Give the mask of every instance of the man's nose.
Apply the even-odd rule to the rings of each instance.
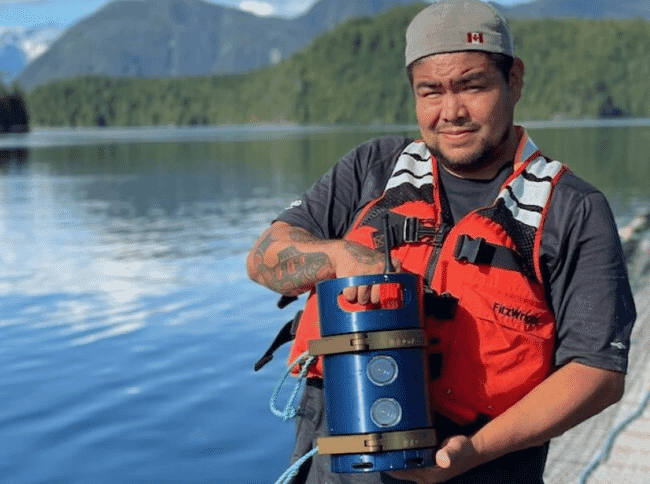
[[[444,121],[449,122],[459,121],[459,119],[466,119],[468,116],[468,112],[461,96],[458,93],[450,92],[445,95],[443,100],[441,116]]]

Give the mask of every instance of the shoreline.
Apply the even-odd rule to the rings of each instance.
[[[284,139],[293,135],[318,134],[348,132],[382,132],[389,133],[418,132],[418,125],[374,124],[317,124],[313,125],[292,123],[250,123],[248,124],[232,124],[197,126],[138,126],[106,127],[52,127],[32,126],[29,132],[17,134],[8,133],[0,137],[0,148],[38,148],[52,146],[61,146],[79,143],[94,143],[98,141],[127,142],[165,142],[173,136],[177,141],[179,136],[188,141],[247,140],[270,139]],[[650,118],[603,118],[597,119],[516,120],[516,124],[521,125],[527,129],[610,128],[635,127],[650,127]]]

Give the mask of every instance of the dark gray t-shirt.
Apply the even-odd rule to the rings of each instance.
[[[591,366],[622,372],[626,371],[630,335],[636,315],[620,242],[611,210],[603,194],[569,171],[559,181],[555,188],[543,229],[540,254],[547,300],[557,320],[557,340],[555,364],[560,366],[572,360]],[[374,139],[361,145],[346,155],[302,196],[276,219],[305,229],[316,236],[327,239],[342,238],[364,205],[382,194],[400,153],[413,140],[402,137],[389,136]],[[458,220],[471,210],[490,205],[495,200],[503,183],[512,172],[511,165],[488,181],[478,181],[458,178],[441,169],[440,177],[454,220]]]

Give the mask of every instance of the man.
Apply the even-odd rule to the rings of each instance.
[[[301,469],[300,479],[309,483],[541,483],[549,441],[622,398],[630,334],[636,312],[611,211],[603,195],[558,163],[542,156],[522,128],[513,125],[513,114],[523,86],[524,64],[516,56],[507,22],[491,6],[476,0],[455,0],[433,3],[414,18],[407,31],[406,64],[412,86],[421,141],[389,136],[369,141],[347,155],[272,224],[251,250],[247,271],[255,281],[288,296],[311,290],[324,279],[384,272],[383,240],[378,220],[390,213],[393,262],[398,270],[420,274],[432,305],[425,305],[425,325],[428,336],[436,342],[430,352],[440,357],[439,374],[431,375],[430,397],[440,442],[433,467],[372,474],[330,474],[325,458],[318,455]],[[310,449],[315,438],[324,432],[321,372],[312,369],[300,411],[294,460]],[[299,325],[291,357],[303,351],[308,340],[319,336],[314,297],[310,297]],[[349,302],[381,304],[379,287],[350,288],[343,294]],[[456,302],[455,311],[438,315],[444,296]],[[407,237],[407,227],[416,229]]]

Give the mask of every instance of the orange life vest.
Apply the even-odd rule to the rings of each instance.
[[[428,350],[430,354],[430,403],[433,409],[462,425],[497,416],[514,404],[548,376],[552,370],[555,339],[555,319],[546,302],[539,259],[542,229],[554,186],[566,169],[561,163],[544,158],[522,128],[517,128],[520,139],[512,175],[507,179],[493,205],[470,212],[452,227],[438,188],[437,164],[422,141],[412,142],[400,155],[382,196],[366,205],[344,238],[377,249],[383,248],[384,236],[380,223],[383,214],[389,213],[392,255],[401,261],[403,271],[421,275],[427,292],[424,327],[432,343]],[[307,349],[307,341],[320,337],[316,294],[311,294],[302,315],[290,354],[290,362]],[[322,367],[319,362],[310,369],[310,376],[322,376]]]

